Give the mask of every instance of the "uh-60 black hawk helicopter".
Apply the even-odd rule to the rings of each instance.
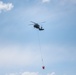
[[[34,26],[33,27],[40,30],[40,31],[44,30],[43,27],[38,24],[38,23],[31,21],[33,24],[30,24]]]

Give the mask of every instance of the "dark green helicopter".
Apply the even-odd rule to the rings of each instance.
[[[40,31],[44,30],[42,26],[39,25],[39,24],[32,21],[30,21],[34,24],[30,24],[34,26],[33,27],[40,30]]]

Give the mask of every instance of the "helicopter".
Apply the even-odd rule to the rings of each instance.
[[[33,24],[30,24],[34,26],[33,27],[41,31],[44,30],[43,27],[38,24],[38,23],[31,21]]]

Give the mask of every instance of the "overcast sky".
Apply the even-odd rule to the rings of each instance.
[[[76,0],[0,0],[0,75],[76,75]],[[33,21],[39,23],[44,29],[44,31],[39,31],[32,26],[30,21]],[[45,70],[41,69],[43,65],[45,66]],[[42,64],[42,59],[43,58],[43,62]],[[42,55],[42,57],[41,59],[41,55]],[[41,23],[44,22],[46,23]],[[41,51],[40,49],[41,46]],[[40,40],[39,39],[40,37]],[[40,45],[39,43],[40,42]]]

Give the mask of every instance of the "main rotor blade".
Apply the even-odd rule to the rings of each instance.
[[[47,21],[44,21],[40,23],[45,23]]]
[[[33,24],[28,24],[31,25],[35,25]]]
[[[37,24],[35,22],[31,21],[32,23]]]

